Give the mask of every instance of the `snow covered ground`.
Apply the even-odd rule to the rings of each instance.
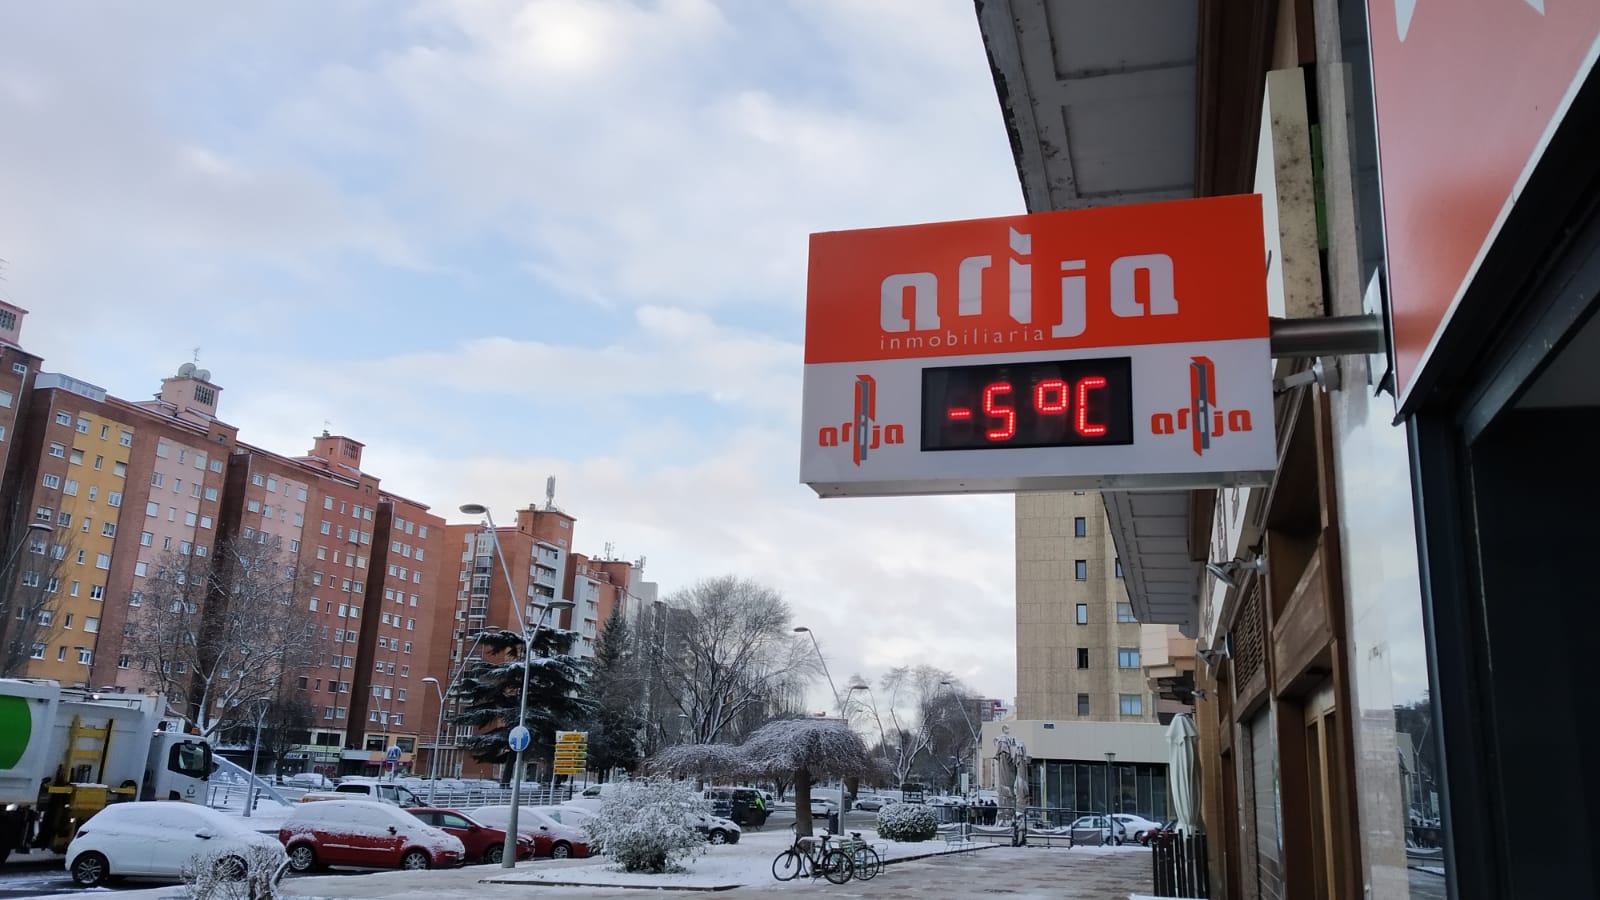
[[[513,870],[502,876],[488,876],[484,880],[500,884],[583,885],[587,886],[704,889],[775,882],[771,869],[773,859],[790,845],[793,835],[786,830],[752,833],[747,832],[738,844],[708,848],[706,853],[687,861],[684,872],[661,875],[624,873],[607,858],[596,858],[585,865]],[[878,841],[873,831],[863,831],[863,839],[870,842],[886,862],[981,849],[983,844],[950,845],[940,840],[912,843]],[[808,878],[800,878],[788,884],[804,887],[814,883]]]

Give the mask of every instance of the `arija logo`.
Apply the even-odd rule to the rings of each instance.
[[[1174,260],[1164,253],[1125,255],[1113,260],[1108,271],[1111,313],[1128,318],[1178,314],[1179,308],[1174,285]],[[940,330],[939,279],[934,272],[892,274],[882,280],[880,294],[880,325],[884,333]],[[1060,259],[1060,319],[1049,328],[1052,339],[1081,336],[1087,329],[1088,259]],[[1009,228],[1008,309],[1010,320],[1019,325],[1034,325],[1032,236]],[[958,316],[965,317],[982,315],[985,272],[994,265],[993,255],[976,255],[961,260],[958,267]],[[969,344],[968,335],[952,332],[948,335],[928,338],[928,346],[940,347],[940,339]],[[1043,328],[1024,333],[1030,339],[1043,340]],[[912,317],[906,316],[908,298]]]
[[[905,440],[903,424],[880,426],[876,423],[876,382],[872,376],[862,374],[857,377],[854,394],[854,418],[837,426],[825,426],[819,430],[818,445],[824,447],[836,447],[843,441],[852,447],[852,462],[859,467],[871,452],[886,444],[903,444]]]
[[[1169,435],[1181,430],[1191,431],[1194,454],[1201,455],[1211,448],[1212,440],[1230,432],[1247,432],[1253,430],[1249,410],[1217,410],[1216,381],[1216,365],[1207,356],[1191,357],[1190,374],[1190,407],[1171,413],[1154,413],[1151,418],[1151,431],[1158,435]]]

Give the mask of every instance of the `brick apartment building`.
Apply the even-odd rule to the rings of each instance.
[[[399,747],[401,768],[425,772],[442,708],[431,676],[447,687],[476,656],[469,642],[485,627],[515,627],[511,598],[487,532],[476,525],[449,525],[427,505],[382,489],[379,477],[362,469],[362,443],[324,430],[303,456],[286,456],[240,441],[236,428],[217,417],[222,390],[204,369],[185,363],[150,401],[125,401],[84,380],[40,371],[41,359],[20,348],[22,308],[0,302],[0,549],[8,609],[26,595],[48,600],[48,610],[0,635],[16,647],[13,674],[110,691],[153,691],[158,686],[128,643],[143,610],[146,579],[174,555],[208,557],[229,541],[279,543],[306,584],[306,604],[314,622],[312,664],[284,686],[304,699],[312,714],[308,740],[286,752],[283,769],[347,774],[381,772],[386,751]],[[590,559],[572,551],[575,519],[551,505],[518,510],[515,524],[497,534],[525,611],[535,618],[551,599],[573,597],[577,604],[558,623],[579,632],[578,653],[591,656],[600,625],[613,607],[654,603],[655,585],[642,582],[642,564]]]

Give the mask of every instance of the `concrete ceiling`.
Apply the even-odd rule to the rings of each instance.
[[[1200,7],[1192,0],[974,0],[1027,205],[1032,212],[1188,198],[1195,193],[1196,76]],[[1131,602],[1141,623],[1179,625],[1185,635],[1195,637],[1204,564],[1190,559],[1187,536],[1189,491],[1106,492],[1104,497]]]

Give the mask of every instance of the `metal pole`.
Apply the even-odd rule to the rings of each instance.
[[[431,679],[439,701],[439,707],[436,726],[436,735],[435,744],[431,755],[430,774],[430,782],[428,796],[428,805],[433,807],[437,780],[438,762],[442,740],[442,721],[445,701],[444,694],[437,679]]]
[[[1107,833],[1106,844],[1113,844],[1116,838],[1116,821],[1112,817],[1112,782],[1114,775],[1114,766],[1115,752],[1106,752],[1105,756],[1107,760],[1108,769],[1106,793],[1107,809],[1106,813],[1107,825]]]
[[[844,704],[832,680],[823,655],[813,631],[804,625],[794,628],[795,631],[803,631],[808,634],[812,642],[835,700],[837,711],[848,729],[849,725],[845,712]],[[839,800],[838,805],[839,827],[843,830],[843,817],[845,809],[845,788],[844,781],[841,777],[838,790]]]
[[[253,780],[258,777],[256,773],[261,739],[261,732],[263,725],[266,708],[264,703],[259,709],[257,719],[254,744],[252,751],[250,774],[252,781],[247,783],[248,790],[246,798],[246,806],[243,813],[243,817],[251,817],[252,811],[255,801],[256,787]]]
[[[1385,352],[1385,335],[1383,321],[1378,315],[1367,315],[1269,319],[1269,343],[1271,356],[1275,358],[1360,355]]]

